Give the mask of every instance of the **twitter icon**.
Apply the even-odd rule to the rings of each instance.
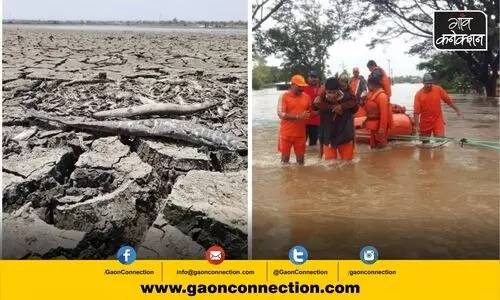
[[[308,253],[305,247],[301,246],[295,246],[290,249],[289,254],[289,258],[291,262],[297,265],[301,265],[305,263],[307,261],[308,257]]]

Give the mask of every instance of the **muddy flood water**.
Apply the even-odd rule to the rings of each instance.
[[[499,151],[490,148],[452,143],[433,149],[423,149],[416,147],[414,142],[391,142],[391,150],[371,153],[367,145],[357,143],[354,162],[348,163],[318,161],[318,147],[308,148],[305,166],[281,166],[276,148],[278,122],[275,112],[279,91],[269,89],[253,92],[253,259],[287,259],[290,246],[301,245],[307,248],[311,259],[359,259],[359,252],[364,245],[371,245],[377,248],[382,259],[499,259]],[[452,109],[444,105],[447,137],[495,141],[499,140],[499,100],[471,95],[451,95],[466,116],[463,120],[458,119]],[[391,102],[412,109],[413,97],[421,85],[401,84],[393,86]]]

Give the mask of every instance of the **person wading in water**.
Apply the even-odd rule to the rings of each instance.
[[[429,137],[432,135],[435,137],[445,137],[445,122],[441,106],[441,101],[442,101],[449,105],[456,113],[459,118],[463,118],[463,114],[453,102],[446,91],[441,87],[434,84],[433,77],[429,74],[425,74],[423,77],[423,88],[416,93],[414,100],[414,131],[419,133],[420,136],[425,137]],[[422,142],[425,143],[429,143],[429,139]]]
[[[353,159],[354,145],[354,135],[355,131],[353,117],[357,109],[356,97],[350,93],[349,88],[343,91],[338,78],[333,77],[327,79],[325,83],[325,93],[320,97],[316,98],[313,104],[313,109],[318,110],[320,115],[321,125],[323,129],[324,139],[323,151],[325,160],[331,160],[339,157],[343,160],[349,161]]]
[[[370,133],[370,148],[373,149],[386,147],[388,140],[388,122],[390,106],[388,98],[377,77],[369,77],[367,84],[370,92],[368,97],[365,102],[366,120],[363,125]]]
[[[314,146],[317,144],[319,136],[319,131],[320,119],[319,115],[312,115],[306,122],[306,133],[308,141],[308,146]],[[320,84],[320,80],[318,74],[314,71],[310,71],[308,79],[308,86],[304,87],[304,92],[309,96],[312,102],[317,96],[321,94],[322,87]]]
[[[391,81],[385,70],[378,66],[374,60],[369,60],[367,66],[371,73],[370,73],[369,77],[377,78],[379,80],[380,84],[388,98],[389,102],[389,107],[390,107],[389,111],[388,120],[388,129],[391,129],[393,126],[393,115],[391,101],[392,92],[391,85]],[[367,96],[370,97],[370,95]]]
[[[306,120],[310,118],[311,114],[311,101],[308,95],[302,92],[307,85],[304,78],[300,75],[294,75],[291,79],[291,85],[290,89],[282,94],[279,99],[277,109],[278,116],[281,120],[278,144],[278,151],[281,152],[281,160],[284,164],[289,162],[292,148],[294,149],[296,160],[298,164],[304,164],[304,160],[306,145]]]

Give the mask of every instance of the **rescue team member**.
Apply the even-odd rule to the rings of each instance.
[[[371,73],[370,73],[369,77],[374,77],[379,79],[380,83],[386,94],[390,104],[390,99],[392,95],[391,86],[391,82],[389,77],[385,71],[380,67],[378,66],[374,60],[369,60],[367,64],[367,66]],[[392,106],[390,106],[390,108],[388,120],[388,129],[392,128],[393,124],[393,117]]]
[[[374,60],[370,60],[369,62],[368,60],[367,66],[370,71],[370,76],[374,76],[379,78],[380,80],[381,85],[389,99],[392,95],[391,88],[391,82],[389,77],[385,71],[380,67],[378,66]]]
[[[389,100],[377,77],[369,77],[367,84],[370,92],[368,97],[365,102],[366,120],[364,124],[365,129],[370,132],[370,146],[372,149],[379,148],[384,148],[388,142],[388,120],[390,107]]]
[[[297,164],[304,164],[304,159],[306,144],[306,120],[311,116],[311,101],[308,95],[302,92],[307,85],[304,78],[300,75],[294,75],[291,79],[291,85],[290,89],[281,95],[278,102],[277,113],[281,121],[280,128],[280,132],[278,144],[278,149],[281,153],[281,161],[284,163],[289,163],[292,146],[296,157]]]
[[[313,146],[317,144],[319,135],[319,131],[320,119],[319,115],[312,115],[306,122],[306,136],[309,141],[309,146]],[[308,86],[304,87],[304,92],[311,98],[311,102],[319,95],[322,88],[320,84],[319,77],[315,71],[310,71],[308,79]]]
[[[463,118],[463,114],[455,104],[444,89],[437,85],[433,84],[433,77],[429,74],[425,74],[423,78],[424,87],[417,92],[414,99],[414,130],[419,132],[420,136],[427,137],[434,135],[434,137],[444,137],[445,133],[445,123],[441,107],[441,101],[443,101],[451,107],[456,113],[459,118]],[[428,140],[423,142],[428,144]]]
[[[365,92],[367,88],[367,83],[363,76],[360,76],[359,72],[359,68],[355,67],[354,69],[353,67],[353,76],[350,80],[349,84],[352,92],[353,92],[355,96],[359,106],[363,106],[363,100],[362,96],[363,92]]]
[[[334,77],[326,80],[325,85],[325,92],[322,96],[315,99],[313,103],[313,109],[319,110],[321,125],[323,129],[324,147],[323,145],[324,159],[327,160],[336,159],[339,155],[341,159],[349,161],[353,159],[354,145],[354,127],[353,116],[357,106],[355,97],[350,93],[349,89],[342,92],[339,79]]]

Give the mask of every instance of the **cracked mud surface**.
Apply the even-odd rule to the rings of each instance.
[[[185,105],[216,101],[219,105],[200,113],[176,117],[245,139],[247,134],[247,35],[181,32],[156,33],[119,31],[114,32],[43,29],[6,26],[3,31],[3,170],[3,259],[105,259],[114,257],[120,245],[132,245],[138,252],[138,258],[203,258],[205,249],[216,244],[226,249],[228,259],[243,259],[247,257],[247,154],[196,146],[176,140],[102,134],[72,130],[29,118],[23,109],[32,109],[54,116],[92,120],[92,114],[100,111],[151,103],[171,103]]]

